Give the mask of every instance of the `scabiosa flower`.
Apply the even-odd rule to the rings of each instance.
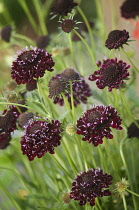
[[[108,59],[104,60],[102,65],[101,65],[99,70],[94,72],[92,75],[90,75],[88,79],[91,81],[96,81],[96,84],[99,89],[104,89],[107,85],[109,93],[114,88],[118,89],[124,85],[124,80],[128,79],[129,73],[127,69],[131,66],[129,65],[128,65],[124,62],[121,60],[117,61],[117,58],[113,59]]]
[[[31,161],[37,156],[39,158],[41,158],[47,152],[51,153],[49,154],[54,154],[54,148],[60,145],[61,144],[60,139],[61,141],[61,135],[60,137],[61,132],[60,127],[61,123],[57,120],[52,120],[51,124],[46,118],[46,121],[40,121],[36,119],[35,121],[30,122],[27,126],[25,130],[25,134],[21,137],[21,142],[20,140],[21,145],[21,149],[24,155],[27,155],[28,159]]]
[[[47,35],[43,36],[38,37],[36,43],[38,48],[43,49],[48,45],[50,41],[50,37]]]
[[[64,101],[62,96],[61,93],[63,93],[67,98],[70,105],[71,105],[71,98],[70,94],[69,81],[73,80],[72,85],[73,94],[74,104],[75,107],[82,102],[85,103],[87,103],[87,98],[91,96],[92,94],[89,85],[85,82],[84,78],[80,76],[79,79],[77,73],[74,71],[73,73],[75,74],[69,74],[67,70],[60,74],[59,74],[52,78],[49,84],[49,91],[50,95],[48,96],[51,98],[53,98],[53,103],[58,104],[59,104],[62,106],[64,105]],[[52,80],[55,81],[55,80],[59,82],[59,86],[57,84],[56,82],[54,85],[53,90],[57,90],[53,92],[54,94],[51,93],[52,92],[50,88],[50,84]],[[59,93],[56,91],[60,90],[60,92]],[[75,78],[78,78],[76,81]]]
[[[34,114],[31,112],[23,112],[25,113],[21,113],[18,118],[18,123],[20,127],[25,128],[28,123],[32,118],[33,120]]]
[[[52,67],[54,66],[54,63],[50,54],[44,50],[43,49],[33,48],[30,50],[26,47],[24,51],[20,52],[19,52],[17,57],[13,63],[11,67],[11,75],[13,80],[14,78],[18,85],[20,84],[33,83],[35,78],[43,77],[45,73],[46,70],[51,71],[49,72],[53,71]]]
[[[116,49],[123,46],[123,44],[126,44],[129,38],[129,32],[128,32],[125,30],[114,30],[110,32],[107,39],[105,43],[105,46],[109,49]]]
[[[72,68],[66,68],[60,75],[60,76],[64,82],[72,81],[76,80],[80,80],[80,76],[78,72],[77,72]]]
[[[73,19],[64,19],[63,21],[62,19],[61,26],[62,30],[66,33],[67,33],[71,32],[74,28],[75,27],[75,23]]]
[[[0,131],[0,149],[6,149],[9,144],[9,143],[11,139],[11,133],[7,133],[3,132],[1,133]]]
[[[127,19],[134,18],[139,15],[139,1],[137,0],[127,0],[122,4],[121,9],[121,13],[122,17],[126,18]]]
[[[139,138],[139,129],[135,123],[133,121],[127,129],[127,133],[129,138],[135,137]],[[138,125],[139,124],[139,120],[137,120]]]
[[[111,139],[114,137],[112,136],[110,127],[120,130],[122,129],[121,124],[121,120],[115,108],[113,108],[110,106],[105,107],[107,106],[100,105],[102,106],[97,106],[93,108],[86,111],[82,117],[77,120],[77,129],[76,133],[83,136],[82,140],[84,141],[88,141],[88,143],[92,143],[95,147],[103,143],[103,137],[106,137],[107,139]]]
[[[38,81],[34,80],[34,83],[28,83],[30,82],[26,83],[26,90],[28,91],[32,91],[36,89],[37,89],[37,82]]]
[[[77,6],[77,2],[76,4],[73,0],[55,0],[55,1],[51,9],[52,13],[55,15],[60,15],[67,16],[67,14],[71,12],[74,6]]]
[[[1,37],[4,41],[9,42],[10,42],[10,40],[12,28],[10,25],[8,25],[4,27],[1,29]]]
[[[14,131],[15,129],[16,131],[16,122],[19,115],[19,113],[16,107],[12,106],[11,105],[9,110],[5,109],[2,114],[1,116],[0,114],[0,134],[1,132],[5,132],[9,133]]]
[[[102,170],[101,171],[99,167],[98,169],[89,169],[86,173],[85,171],[78,174],[76,178],[74,180],[72,184],[72,186],[70,194],[71,199],[78,200],[80,205],[85,205],[88,201],[92,207],[93,206],[95,205],[95,198],[97,197],[110,196],[111,194],[110,190],[108,189],[111,184],[112,176],[106,173]]]

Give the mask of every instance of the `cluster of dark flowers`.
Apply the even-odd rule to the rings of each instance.
[[[61,123],[59,120],[49,119],[45,118],[41,119],[30,112],[19,113],[18,109],[14,106],[9,106],[8,109],[4,110],[0,116],[0,148],[2,149],[6,148],[10,141],[12,132],[17,129],[16,124],[17,120],[20,127],[24,129],[24,133],[20,140],[21,146],[22,154],[27,156],[30,161],[33,161],[35,157],[41,158],[47,152],[54,155],[54,149],[61,145],[62,134]],[[53,60],[52,55],[43,49],[43,41],[46,46],[49,41],[49,37],[43,36],[37,42],[38,48],[31,47],[31,50],[27,47],[18,53],[18,54],[11,66],[11,77],[18,85],[25,84],[28,91],[31,91],[37,88],[38,79],[43,77],[47,71],[52,72],[55,64]],[[103,142],[103,138],[112,139],[113,137],[111,128],[118,130],[122,129],[121,124],[122,120],[114,107],[110,106],[99,105],[87,110],[77,121],[76,126],[76,135],[83,135],[82,140],[92,144],[96,147]],[[49,91],[49,95],[48,97],[52,99],[54,104],[64,105],[64,97],[66,98],[72,108],[71,97],[73,97],[74,105],[76,108],[81,102],[86,104],[88,98],[92,96],[91,89],[83,77],[73,68],[67,68],[62,71],[51,78],[48,85]],[[112,177],[99,168],[80,172],[73,182],[70,194],[69,193],[70,199],[78,200],[80,205],[85,205],[88,201],[92,207],[95,205],[95,198],[112,195],[109,189],[108,189],[111,184]],[[100,61],[97,62],[99,69],[89,76],[89,81],[96,81],[96,84],[99,89],[103,89],[107,86],[109,93],[113,88],[118,89],[124,86],[124,80],[127,80],[129,76],[129,66],[124,61],[115,58],[111,59],[105,59],[102,64]],[[129,33],[125,30],[115,30],[110,32],[104,46],[111,50],[119,48],[128,43]],[[72,11],[73,7],[78,5],[72,1],[74,0],[59,0],[54,2],[51,10],[54,15],[60,15],[65,16]],[[122,16],[126,18],[134,17],[139,14],[139,3],[134,0],[132,3],[128,0],[124,2],[121,8]],[[66,19],[62,24],[62,30],[67,33],[68,33],[75,27],[74,20]],[[139,135],[138,129],[135,124],[131,124],[128,130],[128,137],[134,137],[134,130]],[[6,41],[10,40],[11,27],[7,27],[7,34],[4,36],[5,30],[3,30],[1,36],[5,37]],[[70,85],[72,88],[73,96],[71,96],[71,90]]]

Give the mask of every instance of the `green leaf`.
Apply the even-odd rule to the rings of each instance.
[[[26,102],[27,105],[34,111],[40,114],[41,114],[41,115],[46,117],[48,114],[45,110],[41,103],[39,102]]]

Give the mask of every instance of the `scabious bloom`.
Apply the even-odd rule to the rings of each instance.
[[[76,6],[77,6],[77,2],[76,4],[73,0],[55,0],[55,1],[51,9],[52,13],[56,15],[60,15],[67,16],[67,14],[71,12],[75,5]]]
[[[37,39],[36,43],[38,48],[43,49],[48,45],[50,41],[50,37],[47,35],[43,36],[39,36]]]
[[[0,131],[0,149],[6,149],[9,144],[9,143],[11,139],[11,133],[3,132],[1,133]]]
[[[126,18],[127,19],[133,18],[133,19],[137,16],[139,15],[139,1],[137,0],[127,0],[122,4],[121,9],[121,13],[122,17]]]
[[[109,93],[114,88],[118,89],[124,85],[124,80],[128,79],[129,73],[127,69],[131,66],[129,65],[128,65],[124,62],[121,60],[117,61],[117,58],[113,59],[108,59],[104,60],[102,65],[101,65],[99,70],[94,72],[92,75],[90,75],[88,79],[91,81],[96,81],[96,84],[99,89],[104,89],[107,85]]]
[[[106,137],[107,139],[111,139],[114,137],[112,136],[110,127],[115,129],[120,130],[122,129],[121,124],[121,120],[115,108],[113,108],[110,106],[106,106],[100,105],[86,111],[82,117],[77,120],[77,129],[76,133],[83,136],[82,140],[84,141],[88,141],[88,143],[92,143],[95,147],[103,143],[103,137]]]
[[[5,132],[9,133],[14,131],[15,129],[16,131],[16,122],[19,115],[19,113],[16,107],[12,106],[11,105],[9,110],[5,109],[2,114],[1,116],[0,114],[0,133]]]
[[[127,133],[129,138],[135,137],[139,138],[139,128],[137,126],[134,122],[132,122],[127,129]],[[139,120],[137,120],[138,125],[139,124]]]
[[[60,137],[61,132],[60,127],[61,123],[57,120],[52,120],[50,123],[47,118],[45,121],[41,121],[36,119],[36,120],[33,121],[29,123],[25,129],[25,133],[21,138],[20,144],[21,142],[21,149],[23,154],[26,155],[31,162],[36,156],[39,158],[41,158],[47,152],[51,153],[49,154],[54,154],[54,148],[60,145],[61,144],[60,139],[61,141],[61,135]]]
[[[20,127],[25,128],[30,120],[33,119],[34,115],[32,112],[23,112],[25,113],[21,113],[18,118],[18,123]]]
[[[82,102],[85,103],[87,103],[87,97],[90,97],[92,94],[89,85],[85,82],[84,78],[79,75],[74,69],[68,68],[60,74],[58,74],[50,80],[49,85],[49,97],[52,98],[53,98],[53,102],[56,104],[60,104],[62,107],[64,104],[64,100],[62,94],[61,96],[62,92],[66,97],[70,105],[71,105],[71,98],[69,84],[70,80],[72,83],[73,97],[74,101],[74,105],[75,107]],[[52,83],[53,85],[53,86],[51,85]],[[56,81],[55,83],[53,82]],[[54,90],[53,92],[51,91]]]
[[[63,21],[62,19],[61,26],[62,30],[66,33],[67,33],[71,32],[74,28],[75,27],[75,23],[73,19],[64,19]]]
[[[128,32],[125,30],[114,30],[110,32],[107,39],[105,43],[105,46],[109,49],[116,49],[123,46],[123,44],[126,44],[129,38],[129,32]]]
[[[20,84],[33,83],[35,78],[43,77],[45,73],[46,70],[51,71],[49,72],[53,71],[52,67],[54,66],[54,63],[50,54],[44,50],[43,49],[33,48],[30,50],[26,47],[24,51],[20,52],[19,52],[17,57],[13,63],[11,67],[11,75],[13,80],[14,78],[18,85]]]
[[[4,27],[1,29],[1,37],[4,41],[9,42],[10,42],[11,33],[12,29],[10,25],[8,25]]]
[[[102,170],[100,168],[96,169],[89,169],[86,173],[85,171],[78,174],[76,178],[74,180],[72,184],[72,186],[70,194],[71,199],[78,200],[80,205],[85,205],[88,201],[92,207],[93,206],[95,205],[95,198],[97,197],[110,196],[111,194],[110,190],[108,189],[111,184],[112,176],[106,173]]]

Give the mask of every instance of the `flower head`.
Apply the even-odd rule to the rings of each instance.
[[[21,142],[20,140],[21,145],[21,149],[24,155],[27,155],[28,158],[31,162],[36,156],[39,158],[41,158],[47,152],[54,154],[54,148],[60,145],[62,143],[60,142],[61,138],[60,134],[61,132],[60,127],[61,123],[57,120],[52,120],[51,124],[46,118],[46,121],[40,121],[36,119],[35,121],[30,122],[27,126],[25,130],[25,134],[21,137]]]
[[[75,27],[75,23],[73,19],[65,19],[63,20],[62,20],[61,24],[62,30],[66,33],[67,33],[71,32],[74,28]]]
[[[11,133],[3,132],[1,133],[0,131],[0,149],[4,149],[8,147],[6,146],[8,146],[11,139]]]
[[[66,69],[66,70],[62,72],[63,73],[57,75],[50,80],[49,87],[49,93],[50,93],[49,97],[52,98],[53,98],[53,102],[56,104],[60,104],[62,107],[64,104],[64,100],[61,94],[62,93],[65,95],[68,100],[69,104],[71,104],[71,98],[69,85],[69,81],[73,81],[72,83],[73,97],[74,101],[74,105],[75,107],[82,102],[83,103],[87,103],[87,98],[91,96],[92,94],[89,86],[85,81],[83,77],[79,76],[80,75],[71,69]],[[53,95],[50,87],[51,81],[57,81],[57,83],[53,83],[54,86],[53,87]],[[58,83],[59,85],[56,84]]]
[[[0,114],[0,133],[5,132],[9,133],[14,131],[15,129],[16,131],[16,122],[19,115],[19,113],[16,107],[12,106],[11,105],[9,110],[5,109],[2,114],[1,116]]]
[[[67,16],[67,14],[71,12],[74,6],[77,6],[77,2],[76,4],[73,0],[55,0],[55,1],[51,9],[52,13],[56,15],[60,15]]]
[[[106,173],[98,168],[99,169],[90,169],[86,172],[81,172],[75,179],[72,184],[72,186],[70,194],[71,199],[78,200],[80,205],[85,205],[87,201],[89,202],[91,206],[94,206],[95,204],[95,198],[97,197],[110,196],[111,194],[111,193],[108,188],[109,188],[109,185],[111,185],[112,176]]]
[[[124,81],[123,80],[127,79],[129,75],[129,73],[127,69],[131,66],[129,65],[128,65],[124,62],[121,60],[117,61],[117,58],[113,59],[110,59],[104,60],[102,65],[101,65],[99,70],[94,72],[93,74],[89,76],[89,80],[94,81],[96,81],[96,84],[99,89],[104,89],[107,85],[109,93],[114,88],[118,89],[124,85]]]
[[[11,75],[13,80],[14,78],[19,86],[19,84],[34,83],[35,78],[43,77],[45,73],[46,70],[51,71],[49,72],[53,71],[52,67],[54,66],[54,63],[50,54],[44,50],[43,49],[33,48],[30,51],[26,46],[26,49],[22,52],[19,53],[19,54],[13,63],[11,67]]]
[[[129,181],[124,178],[123,177],[120,183],[119,181],[116,185],[117,190],[116,188],[116,190],[120,193],[122,193],[126,191],[126,190],[129,186]]]
[[[123,46],[123,44],[126,44],[129,38],[129,32],[128,32],[125,30],[114,30],[110,32],[107,39],[105,43],[105,46],[109,49],[116,49]]]
[[[23,112],[25,113],[21,113],[18,118],[18,123],[20,127],[25,128],[30,120],[33,119],[34,115],[32,112]]]
[[[50,38],[47,34],[46,36],[42,36],[38,37],[36,43],[38,48],[43,49],[48,45],[50,41]]]
[[[4,41],[9,42],[10,42],[11,33],[12,29],[10,25],[6,25],[8,26],[3,27],[1,31],[1,37]]]
[[[84,141],[88,141],[88,143],[92,143],[95,147],[103,143],[103,137],[106,137],[107,139],[111,139],[114,137],[112,136],[110,127],[120,130],[122,129],[121,124],[121,120],[116,110],[110,106],[106,106],[100,105],[102,106],[97,106],[93,108],[86,111],[82,117],[77,120],[77,129],[76,133],[83,136],[82,140]]]
[[[127,133],[129,138],[135,137],[139,138],[139,129],[135,123],[133,121],[127,129]],[[139,120],[137,120],[138,125],[139,124]]]
[[[122,4],[121,9],[121,13],[122,17],[126,18],[127,19],[134,18],[139,15],[139,1],[137,0],[127,0]]]

